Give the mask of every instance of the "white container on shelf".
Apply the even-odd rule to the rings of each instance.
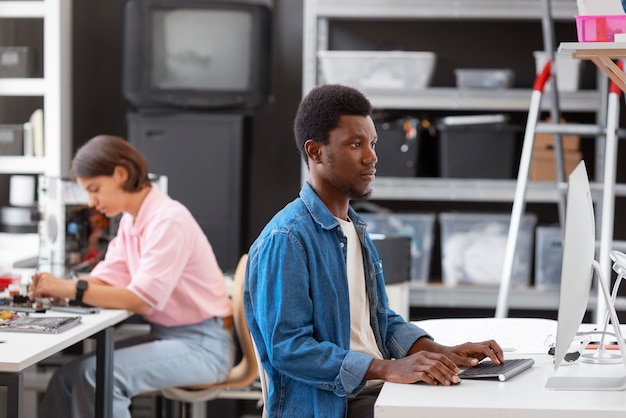
[[[332,51],[322,50],[317,52],[321,67],[321,84],[340,84],[350,86],[358,89],[365,93],[400,94],[414,92],[424,89],[429,85],[435,68],[436,55],[432,52],[420,51]]]
[[[579,15],[614,15],[625,14],[622,6],[621,0],[577,0],[577,4]]]
[[[514,71],[510,69],[481,69],[459,68],[454,70],[457,87],[462,88],[495,89],[511,88],[514,84]]]
[[[561,227],[557,226],[539,226],[536,228],[535,249],[535,288],[538,290],[558,290],[560,286],[563,252],[563,233]]]
[[[452,286],[463,284],[482,285],[499,285],[502,277],[505,248],[507,244],[510,214],[500,213],[459,213],[447,212],[438,214],[441,230],[442,267],[442,280],[445,285]],[[523,217],[518,235],[512,275],[512,286],[524,287],[529,285],[532,265],[532,253],[534,233],[534,228],[537,221],[537,216],[528,212]]]
[[[368,225],[368,232],[371,234],[378,234],[391,237],[398,236],[411,237],[411,243],[410,250],[411,256],[411,281],[414,283],[427,283],[429,278],[430,268],[431,253],[433,241],[435,213],[359,213],[359,215]]]
[[[579,87],[581,66],[582,60],[574,58],[571,55],[555,53],[555,61],[556,65],[555,72],[559,91],[577,91]],[[537,74],[542,71],[548,59],[546,51],[534,51],[536,71]],[[546,91],[551,87],[552,83],[550,81],[546,86]]]

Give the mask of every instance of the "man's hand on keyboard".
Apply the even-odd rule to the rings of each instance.
[[[485,341],[476,343],[468,342],[460,345],[444,348],[442,352],[444,354],[452,360],[456,365],[460,366],[469,367],[476,366],[478,362],[488,357],[494,364],[500,364],[504,362],[504,357],[503,350],[496,341],[492,340]]]

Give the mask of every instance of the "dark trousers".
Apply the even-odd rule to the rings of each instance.
[[[374,386],[364,388],[357,396],[348,400],[348,411],[347,418],[374,418],[374,404],[379,394],[382,387],[382,383]]]

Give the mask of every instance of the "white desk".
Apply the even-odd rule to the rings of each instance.
[[[612,59],[621,59],[626,58],[626,43],[622,42],[562,42],[559,47],[559,52],[564,53],[569,53],[575,58],[591,60],[599,68],[626,93],[626,75],[616,64]]]
[[[7,417],[23,418],[23,370],[52,355],[87,338],[95,336],[96,340],[97,374],[96,397],[96,417],[112,418],[112,396],[113,326],[129,317],[130,313],[124,310],[117,310],[103,309],[99,314],[82,315],[82,324],[55,335],[27,333],[0,332],[0,352],[0,386],[7,386]],[[39,316],[43,315],[54,316],[73,316],[69,314],[51,311],[45,314],[30,314]]]
[[[486,330],[504,346],[504,339],[517,350],[504,353],[506,358],[531,357],[535,359],[535,366],[507,382],[464,380],[458,385],[447,387],[422,384],[403,384],[385,383],[375,405],[375,418],[453,417],[457,416],[483,418],[530,417],[570,418],[595,416],[610,417],[624,417],[626,413],[626,392],[556,391],[544,389],[547,379],[554,375],[552,357],[546,354],[534,353],[539,349],[543,350],[545,338],[557,326],[554,321],[537,320],[533,338],[532,320],[489,318],[485,320],[481,319],[428,321],[418,322],[435,337],[445,331],[445,344],[465,342],[474,328],[478,337],[471,340],[483,339]],[[626,368],[622,365],[597,365],[576,363],[572,365],[560,367],[556,374],[560,376],[622,376],[626,374]],[[535,341],[523,342],[522,338],[515,337],[516,333]],[[457,330],[456,338],[448,332],[453,329]],[[497,335],[504,336],[502,341]]]

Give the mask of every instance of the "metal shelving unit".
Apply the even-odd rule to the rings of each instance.
[[[43,78],[8,78],[0,79],[0,97],[17,97],[38,96],[43,97],[44,123],[44,156],[37,157],[27,156],[0,156],[0,174],[45,174],[53,176],[67,175],[69,169],[70,153],[72,136],[71,131],[71,18],[72,0],[42,0],[38,1],[0,1],[0,20],[10,22],[21,19],[42,19],[44,42],[43,60],[44,74]]]
[[[303,62],[303,96],[318,83],[318,68],[317,51],[329,49],[329,25],[333,19],[350,20],[413,20],[436,19],[448,21],[461,20],[485,21],[504,20],[542,20],[542,0],[304,0]],[[422,90],[419,95],[369,95],[374,107],[380,109],[409,109],[487,111],[527,111],[531,98],[531,89],[516,88],[501,90],[467,90],[450,87],[433,87]],[[483,181],[459,181],[455,179],[391,178],[377,178],[373,199],[419,200],[457,200],[458,193],[446,193],[461,184],[474,192],[478,191],[478,201],[513,201],[513,192],[507,193],[508,188],[514,189],[514,182],[507,180]],[[605,105],[603,96],[597,90],[583,90],[559,93],[560,109],[570,112],[598,112],[599,121],[604,119]],[[553,19],[557,21],[573,21],[577,11],[576,0],[552,0]],[[547,202],[553,202],[558,185],[532,185],[530,201],[543,201],[541,196],[547,195]],[[302,164],[301,175],[302,183],[307,179],[306,167]],[[550,101],[545,99],[541,106],[545,110],[550,110]]]
[[[440,20],[447,23],[461,20],[481,22],[496,21],[519,21],[532,20],[542,23],[544,0],[304,0],[303,62],[303,96],[318,84],[318,68],[317,51],[329,49],[330,26],[333,20],[387,20],[391,21],[410,20]],[[514,202],[516,180],[451,179],[447,178],[406,178],[378,177],[373,184],[372,200],[490,202]],[[493,91],[466,90],[449,87],[433,87],[422,90],[419,95],[368,95],[376,109],[400,109],[528,112],[532,90],[517,88]],[[490,292],[482,288],[460,290],[436,285],[412,285],[410,301],[411,306],[461,306],[470,299],[475,299],[478,307],[496,307],[497,288]],[[606,94],[601,94],[600,89],[558,93],[558,105],[561,110],[570,112],[595,113],[597,122],[606,119]],[[511,306],[518,307],[520,303],[533,309],[555,309],[558,304],[558,297],[531,289],[524,290],[514,289],[511,293]],[[529,182],[525,201],[543,203],[558,203],[567,185],[556,182]],[[574,22],[574,16],[578,13],[576,0],[551,0],[552,20]],[[600,197],[602,188],[600,184],[592,184],[592,191]],[[551,110],[550,97],[542,102],[542,110]],[[626,187],[617,186],[616,195],[626,195]],[[302,164],[301,177],[303,183],[307,177],[306,166]]]
[[[427,178],[421,179],[393,177],[378,177],[373,184],[372,199],[379,200],[445,201],[474,202],[511,202],[514,197],[516,180],[462,179]],[[557,203],[561,192],[566,191],[566,185],[544,181],[529,182],[526,198],[526,202],[543,203]],[[598,183],[589,184],[596,200],[601,198],[602,192],[602,185]],[[619,196],[626,196],[626,185],[618,183],[615,187],[615,194]]]
[[[456,18],[471,19],[498,19],[511,20],[530,19],[535,20],[541,18],[541,0],[383,0],[343,0],[339,1],[329,0],[319,0],[313,6],[317,7],[316,15],[323,18],[364,19],[378,19],[382,18],[397,19],[414,19],[418,18],[439,19],[452,19]],[[566,20],[571,19],[577,12],[576,1],[568,0],[552,0],[555,19]]]
[[[531,90],[518,88],[498,90],[466,90],[449,87],[431,87],[421,91],[419,96],[411,95],[402,96],[398,95],[389,96],[379,95],[370,95],[369,99],[376,108],[387,109],[415,109],[448,110],[477,110],[477,111],[498,109],[502,111],[526,111],[531,98]],[[598,92],[590,90],[574,92],[560,92],[560,99],[563,104],[563,110],[573,112],[593,112],[597,110],[597,104],[600,100]],[[548,103],[543,103],[543,109],[548,111]]]
[[[470,286],[448,287],[441,285],[433,284],[431,285],[412,285],[410,293],[410,305],[422,308],[439,308],[444,307],[473,309],[496,309],[498,294],[498,287]],[[514,309],[555,311],[559,303],[559,291],[540,291],[530,288],[512,288],[510,292],[509,308]],[[618,297],[616,301],[616,310],[621,312],[626,311],[626,298]],[[591,311],[597,308],[597,295],[591,294],[587,309]]]
[[[303,95],[317,84],[318,69],[316,51],[328,49],[329,23],[331,19],[374,20],[418,20],[422,19],[459,20],[541,20],[541,0],[362,0],[306,0],[304,6]],[[386,109],[477,110],[526,111],[532,94],[530,89],[510,89],[494,91],[466,90],[454,88],[426,88],[417,96],[369,96],[374,107]],[[592,112],[597,110],[600,98],[597,91],[560,92],[562,110],[576,112]],[[557,0],[553,2],[553,15],[556,20],[573,21],[577,11],[576,0]],[[549,108],[546,102],[545,109]]]

